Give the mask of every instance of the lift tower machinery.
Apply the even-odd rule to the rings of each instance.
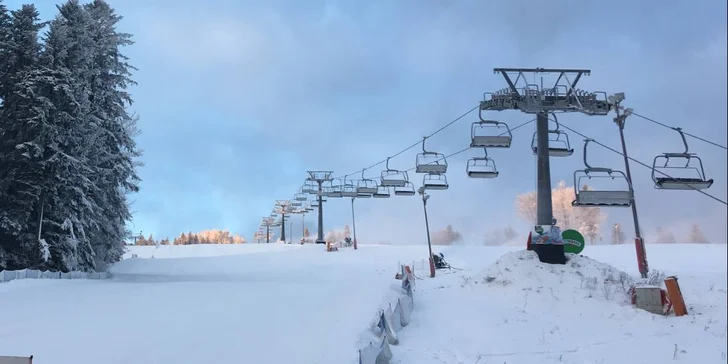
[[[536,114],[536,139],[533,147],[537,157],[537,225],[553,225],[553,217],[551,193],[549,133],[549,114],[572,112],[578,112],[588,115],[607,115],[611,109],[606,93],[585,91],[575,88],[581,77],[590,74],[590,70],[582,69],[509,68],[495,68],[494,73],[501,74],[507,83],[507,87],[494,93],[486,92],[479,108],[481,112],[488,111],[519,110],[525,114]],[[535,245],[540,261],[550,263],[563,264],[565,260],[563,245],[555,244]],[[503,123],[492,120],[485,120],[481,117],[481,123],[490,123],[496,126]],[[477,145],[473,147],[484,147],[487,145]],[[545,75],[551,80],[543,80]]]

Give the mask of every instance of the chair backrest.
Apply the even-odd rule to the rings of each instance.
[[[32,354],[30,357],[8,356],[0,356],[0,364],[32,364],[33,358]]]

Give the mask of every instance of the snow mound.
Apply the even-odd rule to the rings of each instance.
[[[635,280],[626,273],[611,266],[580,255],[567,254],[568,261],[565,265],[547,264],[540,262],[536,253],[532,251],[519,251],[505,254],[490,266],[481,274],[482,282],[495,289],[501,289],[506,292],[525,291],[540,293],[548,292],[550,296],[554,296],[554,291],[558,289],[560,298],[573,293],[573,297],[594,298],[621,303],[629,303],[629,288],[635,284]]]

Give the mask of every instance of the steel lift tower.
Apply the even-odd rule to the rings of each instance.
[[[507,68],[495,68],[494,73],[503,75],[508,87],[493,93],[485,93],[480,105],[480,111],[519,110],[527,114],[534,114],[538,117],[536,121],[537,137],[536,145],[537,165],[537,225],[553,225],[553,219],[549,151],[549,114],[554,113],[579,112],[589,115],[606,115],[611,111],[611,106],[607,99],[607,94],[603,92],[589,92],[575,88],[582,76],[590,74],[590,70],[582,69]],[[537,252],[541,260],[548,263],[564,264],[565,260],[563,245],[542,245]],[[549,81],[544,80],[544,75],[549,77]]]
[[[311,181],[317,183],[318,188],[316,192],[318,205],[318,220],[317,237],[316,244],[325,244],[323,225],[323,197],[324,193],[323,188],[323,183],[332,181],[332,171],[307,171],[308,175],[307,181]]]
[[[274,212],[280,215],[281,236],[281,240],[285,243],[286,236],[285,235],[286,231],[285,230],[285,221],[286,215],[289,211],[291,202],[288,200],[276,200],[275,209],[274,207]]]

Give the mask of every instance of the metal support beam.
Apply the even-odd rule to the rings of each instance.
[[[324,236],[323,217],[323,183],[327,182],[332,180],[331,176],[333,172],[329,171],[308,171],[309,177],[306,179],[309,181],[315,181],[318,186],[317,197],[319,206],[318,207],[318,226],[317,237],[316,244],[325,244]]]
[[[428,259],[430,270],[430,277],[433,278],[435,277],[435,267],[434,263],[432,250],[431,245],[431,241],[429,225],[426,203],[430,196],[426,193],[424,187],[420,187],[417,192],[421,195],[423,203],[424,217],[426,226],[426,230],[428,246],[429,255]]]
[[[286,239],[285,218],[285,213],[281,213],[281,239],[285,244]]]
[[[627,117],[631,114],[631,109],[627,109],[624,113],[620,114],[620,110],[619,101],[615,105],[615,111],[617,115],[614,119],[614,121],[617,125],[619,130],[623,156],[625,167],[625,172],[631,191],[631,205],[635,234],[635,247],[637,256],[639,272],[642,278],[647,278],[649,270],[646,254],[646,248],[641,234],[635,196],[630,167],[628,153],[624,133],[625,122]]]
[[[320,244],[325,244],[323,226],[323,181],[318,181],[318,195],[317,195],[319,207],[318,208],[318,214],[317,235],[317,239],[315,243]]]
[[[552,194],[550,171],[548,123],[549,123],[548,114],[544,113],[539,113],[536,120],[537,138],[537,225],[550,225],[553,223],[552,202]]]
[[[354,206],[355,198],[352,197],[351,200],[352,219],[353,241],[354,249],[357,250],[357,243],[356,234],[355,215],[355,210]]]

